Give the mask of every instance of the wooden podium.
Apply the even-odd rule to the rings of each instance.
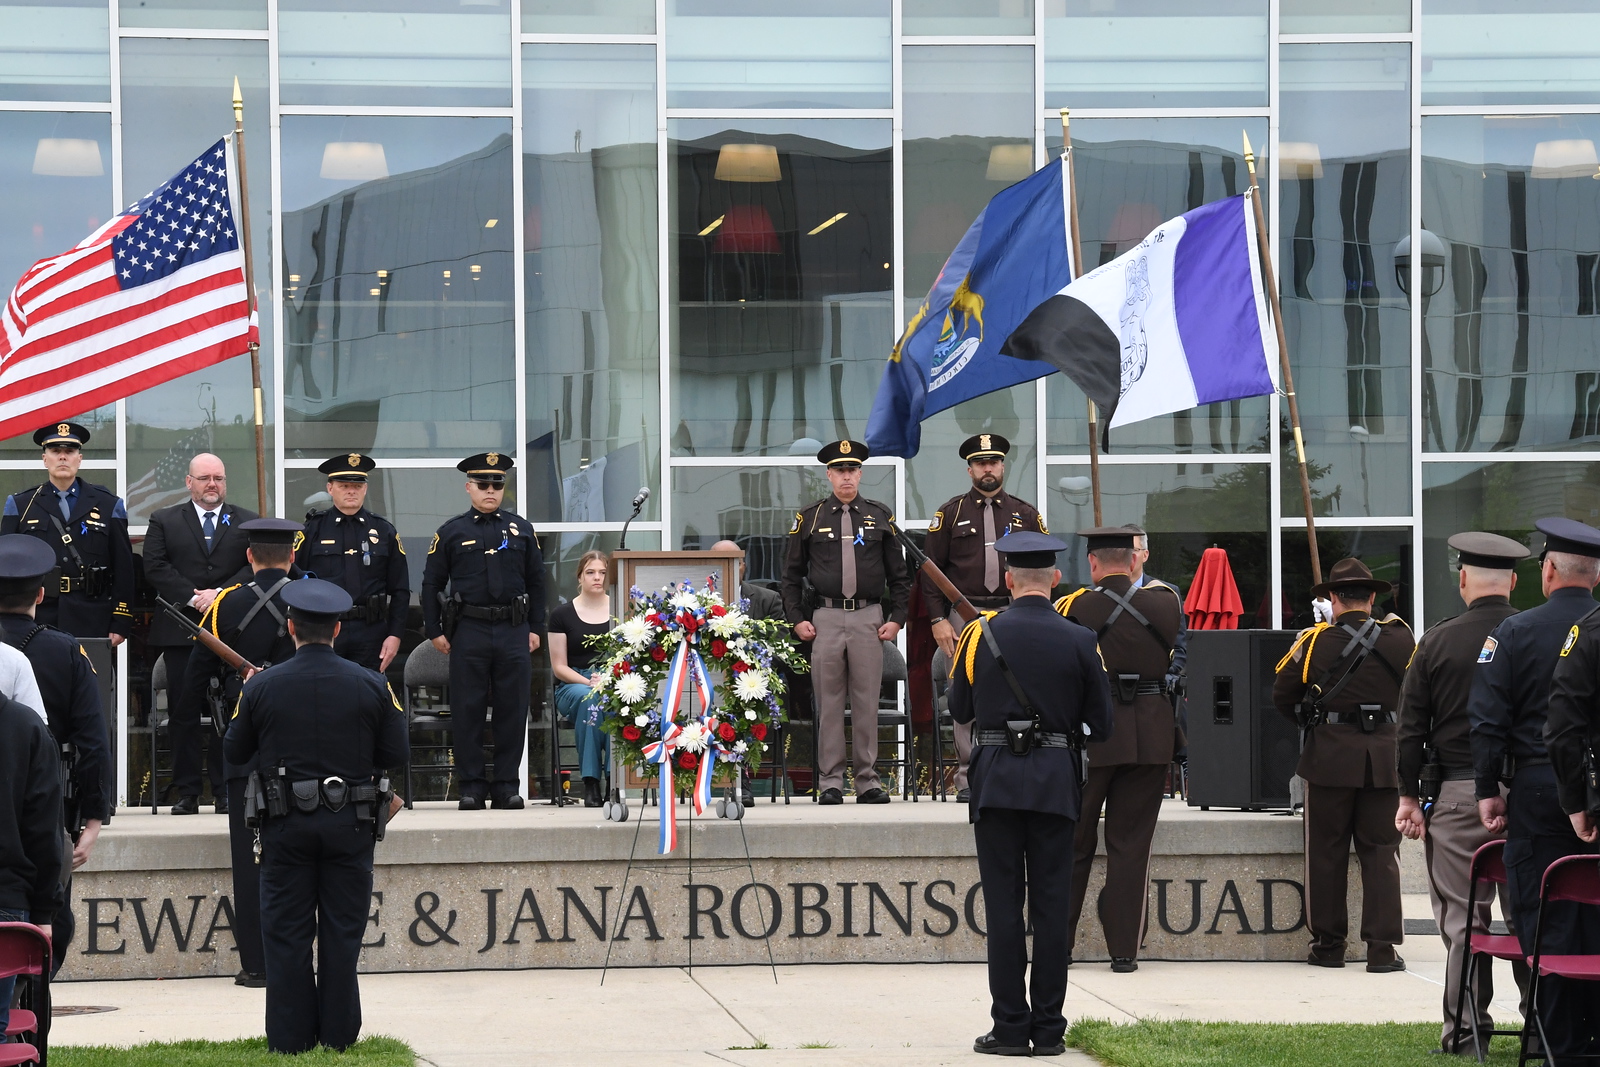
[[[647,593],[658,592],[665,586],[689,582],[697,589],[703,589],[709,576],[715,578],[717,594],[727,603],[737,603],[738,597],[739,565],[745,555],[740,549],[719,551],[619,551],[611,553],[612,611],[614,618],[625,620],[630,617],[629,590],[636,586]]]

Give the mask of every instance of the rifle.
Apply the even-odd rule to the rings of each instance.
[[[216,635],[199,626],[186,616],[178,607],[158,596],[157,601],[166,612],[183,626],[199,643],[203,645],[227,666],[241,675],[258,672],[262,669],[244,658],[225,643]]]
[[[978,618],[980,613],[964,594],[960,592],[937,565],[894,523],[889,523],[889,529],[916,565],[917,570],[927,575],[938,589],[950,602],[953,611],[961,617],[963,624],[967,624]]]

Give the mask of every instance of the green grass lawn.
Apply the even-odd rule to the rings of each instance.
[[[1315,1067],[1347,1067],[1364,1064],[1382,1064],[1386,1067],[1438,1067],[1440,1057],[1428,1055],[1438,1045],[1439,1023],[1400,1024],[1265,1024],[1146,1021],[1121,1026],[1100,1020],[1083,1020],[1071,1026],[1066,1039],[1068,1045],[1088,1052],[1110,1067]],[[1517,1046],[1515,1038],[1496,1038],[1491,1045],[1490,1064],[1515,1064]]]
[[[393,1038],[375,1036],[363,1039],[345,1053],[319,1048],[291,1059],[268,1052],[264,1038],[219,1042],[200,1041],[160,1042],[126,1048],[99,1046],[51,1046],[50,1053],[51,1067],[285,1067],[289,1064],[303,1067],[414,1067],[415,1055],[408,1045]]]

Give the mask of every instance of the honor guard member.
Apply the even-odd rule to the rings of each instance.
[[[289,520],[262,517],[240,525],[248,538],[247,558],[253,573],[252,581],[222,589],[199,624],[253,665],[263,668],[288,660],[296,649],[287,629],[288,610],[281,593],[291,584],[288,570],[303,527]],[[260,926],[259,873],[253,848],[254,835],[247,823],[245,796],[248,776],[258,768],[254,761],[242,765],[224,760],[234,893],[235,935],[240,967],[235,984],[255,988],[266,985]],[[244,680],[204,645],[197,643],[191,655],[186,678],[186,698],[196,707],[213,700],[212,721],[225,724],[233,714]]]
[[[1512,616],[1498,625],[1481,647],[1469,702],[1471,741],[1480,819],[1492,833],[1506,832],[1505,860],[1512,922],[1526,954],[1533,952],[1543,874],[1561,856],[1596,851],[1577,836],[1563,804],[1546,740],[1553,679],[1567,649],[1569,660],[1576,645],[1572,628],[1596,608],[1592,593],[1600,575],[1600,530],[1568,518],[1545,518],[1534,524],[1546,537],[1540,564],[1545,603]],[[1592,984],[1544,976],[1539,979],[1540,1024],[1550,1053],[1556,1056],[1583,1054],[1600,1028],[1592,1017]],[[1585,922],[1574,904],[1546,910],[1545,953],[1585,952]],[[1565,742],[1571,711],[1565,706],[1560,728]],[[1500,784],[1510,783],[1509,793],[1502,798]]]
[[[997,542],[1011,533],[1026,530],[1048,534],[1043,518],[1033,505],[1004,491],[1005,459],[1012,445],[1000,434],[983,433],[967,438],[958,450],[973,484],[971,490],[944,503],[934,514],[925,540],[925,553],[978,610],[1004,610],[1009,604]],[[936,677],[948,677],[958,631],[948,618],[952,606],[930,579],[923,577],[923,590],[930,616],[931,633],[939,649],[932,667]],[[956,786],[960,803],[969,800],[968,769],[972,744],[970,725],[957,723],[952,728],[958,759]]]
[[[1144,929],[1150,848],[1174,751],[1174,718],[1164,679],[1170,668],[1182,607],[1170,587],[1133,589],[1131,573],[1135,534],[1123,527],[1098,527],[1081,532],[1087,543],[1092,586],[1057,600],[1056,611],[1096,633],[1112,696],[1115,725],[1109,735],[1091,736],[1082,818],[1077,823],[1069,936],[1074,941],[1098,840],[1101,807],[1105,807],[1106,879],[1097,907],[1114,973],[1134,972]]]
[[[1459,553],[1459,591],[1467,612],[1432,626],[1419,640],[1401,691],[1398,736],[1399,802],[1395,823],[1405,837],[1423,840],[1433,912],[1448,955],[1444,976],[1442,1053],[1473,1054],[1473,1019],[1457,1017],[1460,980],[1471,931],[1488,933],[1491,900],[1479,897],[1475,916],[1467,913],[1471,858],[1481,845],[1502,835],[1489,833],[1478,818],[1471,750],[1468,700],[1479,654],[1492,629],[1516,612],[1508,598],[1516,583],[1513,567],[1530,553],[1520,542],[1488,532],[1465,532],[1450,537],[1447,544]],[[1477,970],[1474,990],[1480,1034],[1494,1029],[1488,1010],[1493,997],[1492,968],[1484,960]]]
[[[57,558],[50,545],[27,535],[0,535],[0,638],[26,655],[37,681],[49,727],[64,766],[62,819],[65,833],[71,840],[64,901],[53,917],[52,943],[55,969],[63,962],[74,933],[70,874],[88,860],[110,810],[110,750],[96,675],[81,645],[74,636],[36,621],[35,612],[44,599],[46,577],[55,567]]]
[[[46,483],[8,497],[0,523],[0,534],[21,533],[36,537],[52,549],[60,579],[53,579],[38,610],[39,621],[83,638],[108,637],[115,648],[131,633],[134,566],[126,509],[122,500],[108,489],[78,477],[90,431],[77,424],[64,422],[36,431],[32,440],[43,447],[43,462],[50,478]]]
[[[514,462],[510,455],[490,451],[466,458],[457,467],[469,476],[465,486],[472,508],[442,525],[435,535],[426,560],[421,593],[426,635],[439,650],[449,654],[455,760],[460,779],[460,810],[482,810],[487,795],[492,807],[522,809],[518,777],[525,739],[532,669],[531,653],[538,648],[545,620],[544,568],[540,547],[530,521],[501,507],[507,474]],[[486,780],[482,736],[487,709],[493,708],[494,763],[492,783]]]
[[[1065,543],[1039,532],[1022,530],[999,540],[1012,607],[1002,615],[991,611],[963,630],[955,657],[949,698],[952,718],[973,728],[976,742],[970,772],[969,817],[973,824],[988,927],[987,953],[993,1029],[975,1041],[975,1051],[994,1055],[1049,1055],[1062,1055],[1065,1021],[1062,1012],[1071,947],[1069,912],[1073,887],[1073,842],[1080,813],[1083,736],[1103,738],[1113,731],[1109,684],[1091,632],[1059,617],[1048,598],[1060,575],[1054,564]],[[1023,980],[1028,964],[1024,900],[1033,924],[1032,1004]]]
[[[409,573],[404,551],[395,526],[365,507],[369,476],[377,462],[361,453],[335,455],[317,468],[327,476],[326,489],[335,506],[307,513],[304,538],[294,560],[304,572],[342,586],[353,598],[354,606],[343,622],[335,650],[344,657],[381,673],[387,670],[399,651],[410,602]]]
[[[846,758],[843,715],[847,697],[852,709],[854,781],[857,803],[882,804],[891,801],[876,772],[877,712],[882,681],[882,641],[893,641],[906,618],[911,581],[904,557],[890,530],[894,515],[885,504],[859,496],[861,465],[869,457],[867,444],[843,439],[824,446],[816,456],[824,465],[834,493],[797,513],[789,535],[782,585],[785,614],[801,641],[815,641],[811,661],[817,714],[815,740],[820,779],[819,804],[842,804]],[[885,621],[882,601],[888,595],[890,616]]]
[[[1406,965],[1394,948],[1403,940],[1398,853],[1396,745],[1399,691],[1415,645],[1410,629],[1395,616],[1380,621],[1371,615],[1376,595],[1392,589],[1357,559],[1345,558],[1332,565],[1328,580],[1312,588],[1312,598],[1330,598],[1335,618],[1305,630],[1277,666],[1272,698],[1277,710],[1300,725],[1303,739],[1297,773],[1305,780],[1304,835],[1306,919],[1312,938],[1307,963],[1322,967],[1344,967],[1348,931],[1347,880],[1352,839],[1362,872],[1362,939],[1367,945],[1366,970],[1377,973],[1403,971]]]
[[[388,788],[384,768],[403,766],[408,749],[405,716],[382,676],[336,655],[332,648],[341,615],[353,605],[348,593],[330,582],[308,579],[291,582],[281,591],[296,654],[247,681],[225,741],[226,756],[234,765],[258,764],[265,811],[259,813],[261,916],[266,965],[266,1038],[269,1051],[300,1054],[320,1044],[340,1051],[357,1042],[362,1024],[357,969],[363,933],[370,919],[374,843],[400,802]]]

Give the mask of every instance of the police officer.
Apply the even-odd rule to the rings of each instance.
[[[987,951],[993,1029],[975,1041],[974,1051],[987,1054],[1030,1055],[1053,1055],[1064,1053],[1062,1012],[1071,947],[1070,898],[1073,894],[1073,844],[1082,796],[1080,757],[1083,732],[1102,739],[1112,732],[1110,691],[1092,633],[1055,615],[1048,596],[1061,576],[1054,563],[1066,544],[1042,533],[1022,530],[998,540],[1013,606],[1003,614],[984,612],[985,627],[974,621],[963,630],[956,652],[950,692],[951,717],[972,726],[976,742],[970,772],[969,818],[973,823],[988,926]],[[1033,923],[1032,1006],[1023,983],[1028,957],[1025,939],[1024,899]],[[1032,737],[1013,744],[1008,727],[1027,722]]]
[[[223,588],[199,624],[252,664],[262,668],[288,660],[296,650],[287,628],[287,609],[281,595],[290,583],[288,570],[303,527],[289,520],[266,518],[247,521],[239,526],[248,536],[247,558],[253,573],[252,581]],[[236,985],[258,988],[265,985],[265,969],[260,926],[259,873],[253,848],[254,837],[246,821],[245,798],[247,777],[257,769],[255,761],[241,765],[225,760],[235,919],[234,931],[241,969],[235,977]],[[209,698],[215,701],[213,722],[227,722],[235,709],[244,679],[226,665],[205,645],[196,643],[186,676],[187,698],[196,708]]]
[[[843,439],[824,446],[817,455],[833,488],[832,494],[797,513],[789,535],[782,586],[785,614],[801,641],[815,641],[811,662],[816,708],[815,742],[820,779],[819,804],[842,804],[845,766],[844,709],[847,699],[852,708],[854,781],[857,803],[890,803],[876,771],[878,701],[882,683],[882,641],[894,641],[906,617],[911,579],[902,553],[891,532],[892,510],[882,503],[858,496],[862,464],[869,456],[865,443]],[[882,601],[888,595],[890,616],[885,622]],[[807,598],[805,582],[815,591]]]
[[[1000,434],[984,433],[967,438],[958,449],[973,485],[971,490],[944,503],[935,513],[929,526],[924,551],[957,588],[979,610],[1003,610],[1011,603],[1005,589],[997,541],[1022,529],[1048,534],[1043,518],[1033,505],[1004,491],[1005,459],[1012,445]],[[935,677],[948,677],[958,633],[948,618],[952,606],[930,579],[923,576],[923,591],[930,615],[931,633],[939,649],[932,666]],[[956,786],[960,803],[969,801],[968,768],[971,750],[971,726],[957,723],[952,729],[957,753]]]
[[[1182,608],[1170,587],[1133,589],[1131,573],[1135,535],[1125,527],[1098,527],[1080,532],[1087,542],[1092,588],[1079,590],[1056,601],[1056,611],[1096,633],[1114,701],[1114,730],[1089,744],[1089,773],[1084,789],[1083,816],[1077,824],[1070,933],[1073,942],[1098,842],[1100,810],[1105,806],[1106,878],[1098,908],[1114,973],[1132,973],[1143,937],[1150,849],[1174,748],[1174,719],[1164,680],[1170,667]]]
[[[351,594],[355,605],[343,623],[336,650],[342,656],[380,673],[386,671],[399,651],[410,602],[409,574],[404,550],[395,526],[365,507],[369,476],[377,461],[361,453],[353,452],[330,458],[317,468],[327,476],[326,490],[334,507],[307,512],[304,538],[294,560],[303,571],[342,586]]]
[[[49,544],[23,534],[0,535],[0,638],[23,652],[31,663],[43,701],[50,731],[58,746],[70,746],[74,754],[70,777],[62,784],[69,797],[63,810],[64,832],[72,839],[63,904],[53,916],[54,967],[59,969],[74,933],[70,874],[89,859],[104,821],[109,817],[110,779],[110,747],[95,673],[81,645],[72,635],[35,621],[35,612],[44,599],[46,574],[56,567],[56,554]]]
[[[538,648],[545,620],[544,569],[540,546],[530,521],[501,507],[507,474],[514,462],[510,455],[490,451],[469,457],[457,465],[468,477],[466,488],[472,507],[439,528],[429,549],[421,588],[426,637],[450,658],[450,679],[456,767],[460,776],[460,810],[482,810],[486,796],[494,808],[522,809],[518,778],[526,732],[532,667],[530,654]],[[481,733],[488,707],[494,708],[493,732],[494,752],[493,783],[486,781]]]
[[[1600,579],[1600,530],[1568,518],[1545,518],[1534,524],[1546,537],[1540,564],[1545,603],[1504,620],[1482,644],[1469,701],[1472,752],[1480,817],[1488,831],[1506,834],[1505,858],[1512,919],[1526,954],[1533,952],[1542,877],[1549,864],[1564,855],[1595,851],[1577,837],[1559,796],[1558,783],[1545,742],[1552,681],[1574,625],[1596,608],[1591,592]],[[1589,1014],[1592,1004],[1589,983],[1540,978],[1540,1019],[1551,1055],[1583,1054],[1597,1029]],[[1582,922],[1572,904],[1546,913],[1546,952],[1582,942]],[[1502,798],[1500,784],[1508,780],[1510,792]],[[1570,714],[1556,727],[1565,733]]]
[[[46,483],[8,497],[0,523],[0,534],[23,533],[37,538],[51,548],[61,575],[37,610],[39,621],[83,638],[108,637],[115,648],[131,633],[134,568],[125,503],[108,489],[78,477],[90,431],[78,424],[63,422],[36,431],[32,440],[43,447],[43,462],[50,478]]]
[[[1490,900],[1480,896],[1475,916],[1467,913],[1471,859],[1479,846],[1501,835],[1488,833],[1477,816],[1467,705],[1476,662],[1487,636],[1500,622],[1516,613],[1508,598],[1516,583],[1515,565],[1530,554],[1520,542],[1488,532],[1465,532],[1450,537],[1447,544],[1459,553],[1459,593],[1468,611],[1431,627],[1419,641],[1401,691],[1398,737],[1399,800],[1395,823],[1405,837],[1424,840],[1432,908],[1448,954],[1444,978],[1442,1052],[1472,1053],[1472,1019],[1457,1017],[1461,974],[1471,931],[1488,932]],[[1474,991],[1479,1033],[1494,1029],[1488,1010],[1493,997],[1492,967],[1486,957],[1477,969]]]
[[[402,766],[408,752],[404,714],[382,676],[336,655],[332,645],[352,598],[341,588],[320,579],[290,582],[281,593],[296,654],[247,681],[225,741],[225,755],[236,766],[257,761],[263,778],[274,779],[283,787],[283,803],[275,816],[270,807],[261,821],[261,912],[266,965],[266,1037],[270,1051],[297,1054],[320,1044],[342,1050],[355,1043],[362,1027],[357,966],[370,906],[375,835],[382,822],[399,807],[399,798],[381,794],[382,768]],[[312,967],[313,939],[317,947],[317,968]]]
[[[1362,939],[1367,945],[1366,970],[1375,973],[1403,971],[1406,965],[1394,949],[1403,939],[1398,853],[1396,746],[1399,690],[1416,644],[1408,627],[1393,615],[1380,621],[1371,615],[1376,595],[1391,590],[1358,559],[1345,558],[1332,565],[1328,580],[1312,588],[1313,598],[1331,598],[1335,619],[1306,629],[1277,666],[1272,698],[1279,712],[1301,724],[1304,738],[1297,773],[1307,782],[1304,809],[1306,918],[1312,938],[1307,963],[1322,967],[1344,967],[1348,929],[1347,878],[1352,840],[1362,870]]]

